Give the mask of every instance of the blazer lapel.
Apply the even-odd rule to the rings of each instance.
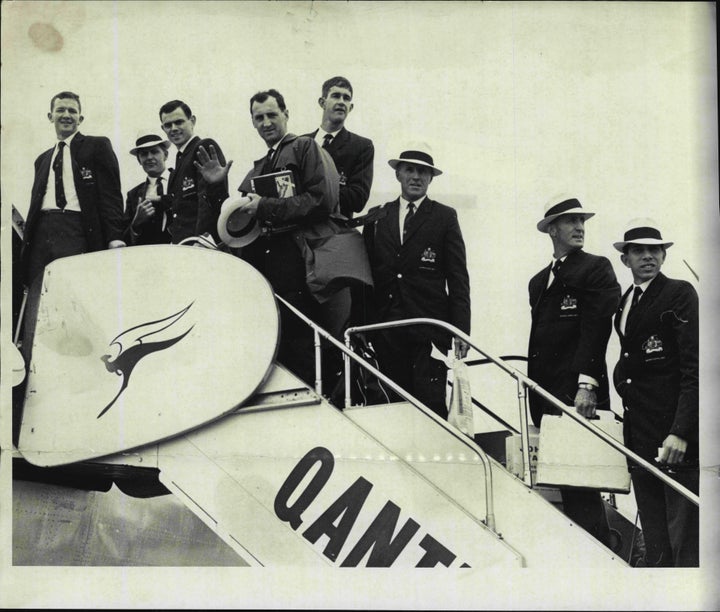
[[[639,322],[642,321],[644,314],[651,308],[654,301],[666,283],[667,278],[660,272],[653,281],[649,285],[636,306],[630,310],[627,317],[625,330],[627,336],[637,328]]]
[[[399,199],[391,202],[387,206],[387,218],[386,222],[389,226],[389,233],[394,244],[400,244],[399,221]]]
[[[168,178],[168,193],[172,193],[178,176],[184,176],[187,166],[194,161],[194,150],[200,140],[200,136],[193,136],[182,153],[179,161],[172,170]],[[176,151],[176,158],[177,156],[177,149]]]
[[[349,140],[349,134],[345,128],[343,127],[333,139],[327,149],[330,153],[337,153],[342,150]]]
[[[78,132],[71,141],[70,146],[70,151],[71,165],[73,172],[73,176],[76,187],[76,190],[80,182],[80,169],[76,160],[79,158],[79,152],[83,145],[85,138],[82,134]]]
[[[631,285],[622,296],[620,300],[620,304],[615,317],[614,323],[614,327],[619,336],[624,337],[625,334],[622,333],[620,329],[620,324],[626,301],[628,296],[632,292],[633,285]]]

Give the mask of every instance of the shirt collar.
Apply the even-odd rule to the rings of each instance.
[[[165,184],[167,184],[169,179],[169,170],[166,168],[163,172],[159,177],[150,177],[148,174],[147,178],[149,182],[153,184],[157,182],[157,178],[162,178],[165,182]]]
[[[178,151],[182,154],[190,143],[195,137],[193,134],[189,140],[180,147],[179,146]]]
[[[74,138],[78,133],[77,129],[72,135],[68,137],[63,140],[58,140],[56,144],[56,149],[58,144],[63,141],[69,147],[71,143]]]
[[[406,210],[407,205],[411,200],[408,200],[407,200],[401,195],[399,199],[400,203],[400,208],[404,210],[405,208]],[[412,200],[415,205],[417,211],[419,209],[421,205],[427,197],[426,195],[419,200]]]
[[[638,284],[633,283],[633,289],[636,287],[640,287],[643,293],[645,293],[646,292],[648,287],[656,277],[653,278],[642,283],[638,285]]]

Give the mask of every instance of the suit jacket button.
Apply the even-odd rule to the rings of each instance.
[[[628,378],[626,381],[627,384],[631,384],[632,380],[633,379]]]
[[[623,357],[627,358],[629,357],[629,353],[625,352],[623,355]]]
[[[400,273],[398,273],[397,276],[397,278],[401,279],[402,278],[402,274]]]

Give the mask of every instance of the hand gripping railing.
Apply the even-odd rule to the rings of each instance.
[[[521,372],[474,344],[469,336],[454,326],[443,321],[427,318],[414,318],[402,320],[348,328],[345,333],[345,343],[350,348],[350,336],[355,333],[420,324],[441,327],[462,340],[487,358],[517,381],[523,454],[524,482],[531,485],[529,453],[529,438],[527,418],[527,389],[533,391],[612,447],[636,463],[640,465],[666,485],[674,489],[693,503],[699,507],[699,497],[694,493],[670,477],[596,426],[589,420],[577,414],[574,408],[565,404]],[[349,401],[350,363],[346,360],[345,380],[346,390],[346,407]],[[393,383],[389,385],[397,392],[399,387]],[[377,370],[370,365],[369,370],[377,375]],[[402,391],[401,395],[407,399],[407,394]]]
[[[277,299],[314,330],[316,378],[315,389],[318,394],[322,394],[321,365],[320,335],[343,353],[345,364],[345,407],[350,407],[350,388],[349,384],[351,359],[369,371],[395,392],[416,407],[420,408],[428,417],[433,419],[480,458],[485,474],[486,526],[496,534],[494,507],[492,488],[492,474],[490,461],[485,452],[476,444],[435,414],[432,410],[390,379],[371,364],[354,352],[350,346],[350,334],[356,331],[362,331],[368,327],[350,327],[345,333],[345,345],[344,345],[285,300],[276,294]],[[428,318],[428,321],[442,323]],[[426,321],[422,319],[413,321]],[[376,329],[378,327],[368,326]]]

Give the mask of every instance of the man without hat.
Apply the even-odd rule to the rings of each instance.
[[[55,145],[40,155],[35,162],[35,175],[24,234],[21,256],[24,282],[28,287],[50,262],[60,257],[125,246],[123,239],[124,225],[123,202],[117,158],[107,137],[86,136],[78,131],[83,119],[79,95],[65,90],[53,96],[47,118],[54,127],[57,140]]]
[[[168,230],[172,237],[172,243],[177,244],[188,238],[199,236],[211,237],[214,241],[218,242],[217,223],[221,204],[228,196],[228,188],[227,175],[213,185],[206,182],[196,166],[199,149],[211,150],[221,162],[225,162],[223,153],[216,141],[207,137],[202,139],[194,134],[196,119],[188,105],[180,100],[173,100],[164,104],[159,111],[162,129],[169,139],[177,148],[175,164],[168,181]],[[232,163],[228,162],[228,170]]]
[[[353,108],[353,88],[349,80],[342,76],[333,76],[323,83],[318,104],[322,110],[321,127],[308,135],[329,153],[334,162],[339,175],[339,212],[349,219],[363,210],[369,198],[373,177],[374,147],[372,140],[349,131],[344,125]],[[360,287],[347,287],[339,291],[321,306],[324,319],[337,322],[337,328],[328,331],[342,341],[344,330],[352,323],[362,323],[361,305],[363,301]],[[331,389],[335,380],[339,380],[343,364],[340,352],[329,348],[323,357],[323,378]],[[353,305],[358,312],[351,313]]]
[[[624,294],[615,318],[615,328],[620,338],[620,356],[614,371],[614,385],[624,405],[624,440],[626,446],[651,463],[657,462],[668,475],[697,495],[699,482],[698,423],[699,401],[698,328],[698,296],[693,286],[686,281],[667,278],[661,271],[668,249],[673,243],[663,239],[655,221],[641,217],[630,222],[622,241],[613,244],[622,253],[621,262],[632,271],[633,283]],[[698,567],[699,511],[695,504],[636,464],[630,463],[631,476],[646,548],[645,565],[652,567]]]
[[[612,329],[612,317],[619,303],[620,288],[609,259],[584,252],[585,222],[595,214],[586,210],[575,197],[553,198],[546,208],[544,217],[537,223],[537,229],[550,237],[553,245],[552,262],[537,273],[529,282],[529,301],[531,309],[531,327],[528,352],[528,376],[562,402],[574,406],[578,413],[587,418],[594,417],[597,409],[610,410],[606,359],[606,349]],[[602,498],[599,491],[562,488],[561,493],[564,513],[607,546],[613,544]],[[534,424],[540,428],[543,414],[561,414],[558,410],[534,392],[529,396],[531,416]]]
[[[267,154],[255,162],[237,190],[245,196],[233,195],[223,205],[220,221],[228,221],[222,233],[227,247],[234,248],[241,247],[241,257],[253,266],[267,278],[276,293],[314,321],[331,330],[333,323],[323,320],[319,302],[308,287],[306,261],[307,238],[321,238],[333,233],[328,224],[328,218],[337,209],[339,180],[332,158],[311,138],[290,133],[287,128],[289,113],[283,96],[274,88],[254,94],[250,100],[250,112],[253,125],[267,146]],[[281,336],[277,359],[308,384],[315,380],[313,335],[310,328],[294,314],[280,305]],[[289,193],[257,193],[254,178],[287,170],[291,171],[293,188]],[[230,163],[224,165],[213,153],[202,148],[197,166],[205,179],[211,183],[226,177]],[[252,222],[239,225],[234,217],[250,216]]]
[[[469,335],[471,322],[470,301],[470,288],[465,246],[455,209],[428,198],[427,191],[432,179],[443,172],[436,167],[427,145],[415,145],[388,162],[400,184],[402,194],[393,201],[372,209],[367,214],[378,220],[366,225],[363,232],[374,279],[374,318],[380,322],[419,317],[435,318],[450,323]],[[447,419],[446,391],[447,365],[431,356],[433,344],[445,355],[450,347],[452,339],[447,332],[436,327],[414,326],[385,330],[372,335],[381,371],[430,408],[441,418]],[[457,355],[462,358],[467,354],[468,346],[457,338]]]
[[[135,156],[147,175],[147,179],[129,191],[126,198],[127,242],[132,245],[171,244],[172,238],[168,230],[168,216],[163,203],[163,197],[166,193],[169,175],[166,165],[170,143],[159,135],[147,132],[138,135],[135,146],[129,153]]]
[[[374,146],[372,140],[349,131],[345,126],[345,121],[354,107],[352,84],[343,76],[336,76],[325,81],[322,86],[322,95],[317,101],[323,112],[320,128],[309,134],[321,146],[325,148],[332,157],[339,175],[340,186],[339,195],[339,207],[342,214],[349,218],[363,210],[369,198],[373,177]]]

